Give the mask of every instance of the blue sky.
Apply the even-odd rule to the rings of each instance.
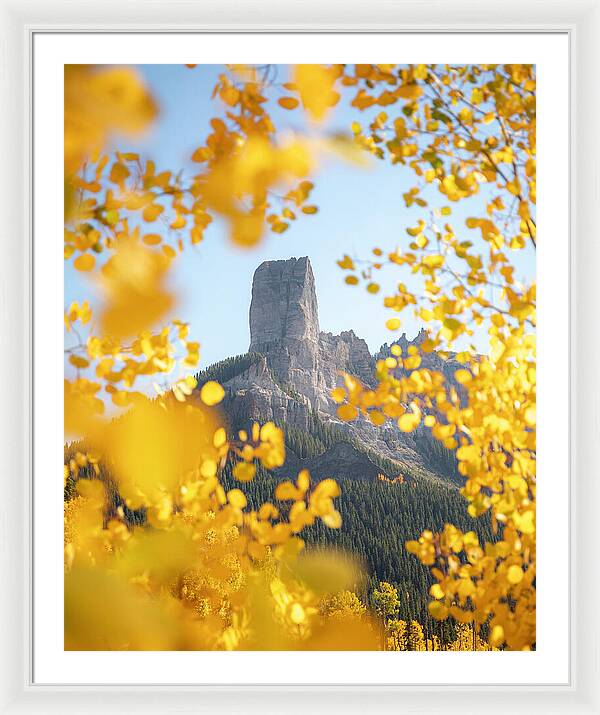
[[[416,184],[412,170],[375,160],[370,168],[363,168],[332,158],[318,168],[311,202],[319,206],[319,214],[304,216],[282,235],[268,234],[257,249],[243,250],[230,244],[224,224],[216,221],[208,228],[203,242],[176,260],[171,282],[180,296],[176,316],[191,323],[191,337],[201,342],[201,367],[225,357],[246,352],[249,344],[248,314],[253,272],[262,261],[309,255],[315,273],[321,330],[337,333],[350,329],[366,340],[372,352],[396,336],[385,328],[385,321],[391,314],[382,307],[383,295],[399,281],[407,282],[405,269],[389,268],[377,277],[383,288],[379,295],[371,296],[363,288],[347,286],[336,262],[344,254],[368,257],[372,247],[378,246],[386,251],[409,242],[404,228],[415,224],[423,209],[407,210],[401,194]],[[159,118],[149,133],[138,141],[116,142],[119,149],[136,151],[155,160],[158,169],[182,170],[189,176],[199,168],[189,160],[194,149],[202,143],[208,132],[210,118],[221,111],[219,100],[210,100],[211,89],[223,66],[201,66],[191,70],[180,65],[146,65],[137,67],[157,99],[160,109]],[[332,112],[324,128],[329,131],[348,131],[352,120],[362,121],[378,112],[365,113],[342,104]],[[65,271],[65,304],[89,296],[91,287],[85,277],[70,268],[70,262]],[[298,111],[288,112],[277,107],[277,91],[268,107],[278,127],[285,129],[306,128]],[[452,224],[458,230],[468,215],[482,215],[484,200],[480,197],[453,206]],[[517,276],[530,276],[535,269],[534,256],[528,249],[519,256]],[[421,327],[405,310],[402,330],[411,338]],[[435,191],[435,205],[445,205],[444,197]],[[480,349],[485,349],[484,335],[474,340]],[[286,68],[279,68],[281,81],[285,81]]]

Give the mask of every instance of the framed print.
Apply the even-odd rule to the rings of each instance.
[[[18,100],[2,131],[7,160],[7,222],[24,241],[6,240],[6,336],[16,336],[4,373],[13,411],[6,422],[7,478],[6,569],[17,577],[2,606],[10,647],[3,676],[7,711],[172,710],[174,696],[184,709],[228,712],[289,709],[342,710],[597,712],[593,548],[593,453],[594,331],[582,326],[581,312],[597,298],[589,214],[597,187],[590,177],[597,144],[590,122],[598,92],[579,68],[598,65],[587,36],[597,19],[594,3],[521,21],[509,5],[503,27],[460,17],[466,6],[452,2],[460,26],[436,27],[427,11],[404,5],[412,23],[382,7],[386,27],[370,25],[351,4],[346,25],[316,9],[312,26],[264,2],[276,25],[256,25],[247,8],[214,10],[173,4],[172,24],[136,25],[124,16],[145,3],[124,3],[121,26],[102,26],[103,14],[72,17],[82,25],[54,24],[6,4],[6,45],[16,66],[5,78],[5,91],[24,99],[26,127]]]

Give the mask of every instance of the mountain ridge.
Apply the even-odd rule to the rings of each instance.
[[[436,449],[428,431],[421,428],[415,433],[402,433],[393,420],[376,427],[363,415],[350,424],[337,418],[337,405],[329,395],[335,387],[343,385],[342,372],[347,372],[372,388],[375,384],[374,373],[377,359],[389,355],[390,346],[385,343],[375,355],[371,355],[367,343],[352,330],[343,331],[338,335],[320,330],[316,285],[309,257],[262,262],[254,273],[249,314],[250,332],[249,353],[220,362],[198,375],[199,386],[208,379],[218,379],[226,391],[223,408],[233,430],[244,428],[251,422],[271,421],[289,430],[312,435],[321,428],[334,430],[340,442],[347,442],[351,449],[346,449],[339,468],[359,477],[362,469],[371,479],[373,471],[365,460],[366,453],[376,454],[387,463],[387,470],[379,470],[391,478],[411,471],[428,476],[438,476],[438,471],[426,453]],[[432,353],[424,356],[424,362],[433,369],[441,369],[450,377],[459,364]],[[396,342],[406,350],[411,345],[419,346],[426,334],[422,329],[412,342],[404,334]],[[335,465],[335,460],[325,448],[319,455],[330,471]],[[235,360],[239,369],[228,369],[219,373],[219,365],[226,364],[231,368]],[[312,467],[319,473],[323,470],[316,464]],[[446,474],[454,482],[457,474]]]

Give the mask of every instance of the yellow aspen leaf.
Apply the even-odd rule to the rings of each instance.
[[[444,327],[448,331],[453,335],[457,334],[462,330],[463,326],[461,322],[454,318],[448,317],[443,319],[442,323]]]
[[[353,261],[348,255],[344,255],[342,259],[337,261],[337,265],[341,268],[345,270],[354,270],[355,266]]]
[[[508,568],[507,574],[507,580],[511,585],[515,585],[519,584],[522,580],[524,575],[523,571],[518,565],[513,565]]]
[[[428,604],[428,610],[432,617],[438,620],[443,620],[448,617],[449,613],[448,609],[442,602],[438,601],[433,601]]]
[[[102,330],[105,335],[118,339],[135,335],[155,324],[174,304],[175,298],[164,286],[165,275],[168,265],[163,256],[136,242],[134,234],[118,242],[116,250],[101,270],[101,284],[106,300],[100,317]]]
[[[321,518],[324,524],[330,528],[335,529],[339,529],[342,524],[342,518],[340,512],[336,510],[333,510],[322,516]]]
[[[310,472],[306,469],[304,469],[299,472],[296,482],[296,484],[299,490],[304,493],[309,489],[310,483]]]
[[[64,102],[65,167],[67,174],[74,174],[86,159],[99,155],[110,133],[117,131],[133,135],[143,130],[156,114],[156,106],[152,98],[146,90],[135,71],[125,68],[100,68],[95,65],[65,65]]]
[[[401,431],[406,432],[411,432],[416,429],[420,422],[420,415],[412,413],[404,413],[398,420],[398,425]]]
[[[495,339],[490,342],[492,343],[490,355],[491,360],[495,363],[497,363],[505,352],[506,348],[504,344],[499,340]]]
[[[258,513],[259,519],[264,520],[276,519],[279,515],[279,510],[273,504],[269,502],[264,502],[261,506]]]
[[[107,210],[105,215],[106,223],[111,226],[115,226],[119,221],[120,218],[118,210],[114,209],[110,209],[112,210]]]
[[[464,385],[469,383],[472,379],[471,373],[467,370],[463,369],[455,370],[454,376],[456,381]]]
[[[353,100],[351,105],[358,108],[362,110],[370,107],[377,102],[376,98],[366,93],[365,90],[361,89]]]
[[[379,292],[380,288],[379,284],[372,282],[367,285],[367,291],[372,294],[376,294]]]
[[[492,627],[490,633],[489,642],[492,647],[499,647],[505,640],[505,635],[503,625],[497,624]]]
[[[170,227],[171,228],[175,230],[185,227],[186,223],[186,220],[183,215],[179,214],[178,214],[175,219],[171,222]]]
[[[524,417],[526,424],[530,427],[535,427],[536,423],[536,407],[528,407],[524,413]]]
[[[318,211],[318,207],[314,205],[305,205],[301,209],[303,213],[309,215],[316,214]]]
[[[153,203],[147,206],[143,209],[142,216],[145,222],[154,222],[160,215],[164,211],[164,207],[162,205]]]
[[[299,106],[299,102],[297,98],[291,97],[283,97],[278,99],[278,103],[280,106],[288,110],[292,110]]]
[[[217,466],[216,462],[212,459],[207,459],[202,462],[200,469],[200,473],[203,477],[208,478],[215,476],[217,472]]]
[[[69,356],[69,361],[74,367],[79,368],[87,368],[90,364],[87,359],[80,356],[74,355],[73,354]]]
[[[430,594],[433,598],[440,599],[444,598],[445,593],[444,592],[439,583],[434,583],[430,588]]]
[[[142,237],[142,240],[146,245],[153,246],[160,244],[162,240],[161,236],[157,234],[147,234]]]
[[[314,496],[319,498],[323,497],[334,498],[340,495],[340,488],[338,484],[335,480],[331,478],[327,478],[319,482],[316,487],[313,494]]]
[[[391,318],[386,321],[386,327],[390,330],[394,331],[399,329],[401,325],[401,323],[400,319],[396,318]]]
[[[421,87],[415,83],[413,84],[407,84],[403,85],[397,89],[394,93],[399,97],[409,100],[416,100],[422,95],[423,91]]]
[[[535,534],[535,516],[533,510],[529,510],[522,514],[514,514],[513,518],[516,528],[524,534]]]
[[[247,506],[247,501],[246,497],[243,492],[239,489],[232,489],[227,492],[227,497],[230,504],[235,508],[239,509],[243,509]]]
[[[125,179],[129,177],[130,173],[128,169],[124,164],[117,162],[111,168],[109,178],[111,182],[117,184],[121,187],[123,187]]]
[[[218,382],[212,381],[207,381],[202,387],[200,391],[200,397],[203,403],[209,406],[213,406],[219,404],[223,399],[225,395],[225,392],[223,388]]]
[[[286,501],[299,499],[303,497],[303,492],[296,487],[292,482],[287,480],[278,484],[275,490],[275,498],[280,501]]]
[[[241,214],[234,216],[231,222],[231,228],[230,235],[231,239],[235,244],[246,247],[252,246],[259,242],[263,234],[264,225],[263,216],[260,214],[254,214]]]
[[[289,227],[289,223],[281,221],[275,221],[271,226],[271,231],[280,234],[286,231]]]
[[[380,426],[384,424],[386,420],[385,415],[378,411],[374,410],[369,413],[369,418],[372,423],[377,426]]]
[[[345,400],[346,396],[346,391],[340,387],[332,389],[331,396],[334,401],[339,404]]]
[[[192,244],[195,245],[199,243],[203,240],[203,233],[201,229],[197,227],[193,227],[190,235]]]
[[[428,255],[423,258],[423,263],[427,268],[432,269],[440,268],[445,262],[444,256],[440,255]]]
[[[303,623],[306,619],[306,614],[304,609],[301,604],[296,602],[292,604],[290,611],[290,619],[294,624],[299,625]]]
[[[229,106],[233,107],[238,103],[241,95],[238,89],[230,85],[226,85],[221,91],[219,95],[223,102]]]
[[[227,441],[227,437],[225,429],[223,427],[219,427],[215,432],[213,436],[213,444],[217,449],[225,445]]]
[[[418,236],[422,231],[425,227],[425,223],[422,221],[420,221],[417,227],[410,227],[406,229],[406,232],[409,236],[414,237]]]
[[[351,421],[357,418],[358,414],[357,408],[349,404],[340,405],[337,409],[337,414],[340,419],[344,421]]]
[[[336,78],[334,70],[319,64],[300,64],[295,66],[294,75],[294,83],[297,87],[304,107],[314,120],[321,121],[332,106],[336,104],[339,99],[339,94],[332,89]]]
[[[254,464],[250,463],[242,462],[238,462],[233,469],[233,475],[236,480],[243,482],[247,482],[251,481],[254,477],[256,473],[256,468]]]
[[[196,388],[197,384],[197,380],[193,375],[188,375],[182,381],[185,385],[187,387],[186,394],[191,394],[191,391]],[[180,338],[181,340],[181,335]]]
[[[85,272],[91,271],[95,265],[95,257],[88,253],[84,253],[76,258],[73,263],[74,266],[78,271]]]
[[[377,103],[381,106],[387,106],[393,104],[397,101],[397,97],[394,93],[387,91],[383,91],[377,99]]]
[[[467,598],[471,597],[474,593],[476,589],[475,585],[470,578],[461,578],[458,587],[458,593],[462,601],[465,602]]]
[[[207,161],[212,157],[212,153],[210,149],[206,147],[198,147],[192,155],[192,161],[199,163],[202,163]]]
[[[415,355],[411,355],[404,360],[404,367],[408,370],[413,370],[418,368],[421,364],[421,357],[417,354],[413,354]],[[409,349],[410,351],[410,347],[414,347],[410,345]]]

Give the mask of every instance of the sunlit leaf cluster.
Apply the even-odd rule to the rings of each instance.
[[[517,279],[514,254],[536,248],[535,199],[535,68],[523,65],[489,65],[463,66],[421,65],[404,67],[356,66],[343,80],[358,90],[352,104],[362,110],[378,105],[386,107],[368,127],[354,126],[356,141],[380,159],[410,167],[417,185],[404,195],[405,205],[422,209],[423,217],[406,228],[407,239],[386,256],[376,247],[373,258],[359,260],[346,254],[338,263],[350,285],[364,284],[368,293],[376,293],[372,273],[386,268],[405,271],[395,293],[384,297],[383,305],[395,315],[386,322],[391,332],[401,328],[400,314],[408,309],[429,328],[427,338],[404,355],[400,346],[393,343],[389,356],[377,362],[377,388],[369,389],[347,374],[344,387],[333,391],[341,420],[355,420],[362,414],[378,425],[393,419],[401,431],[412,432],[423,423],[446,448],[456,451],[468,512],[475,518],[490,511],[499,540],[481,545],[473,532],[464,534],[449,524],[441,535],[427,531],[406,547],[428,566],[438,582],[431,589],[430,613],[440,621],[450,616],[459,622],[489,627],[491,645],[525,650],[535,646],[536,363],[535,358],[536,284]],[[487,215],[467,217],[462,227],[450,225],[451,206],[439,204],[433,189],[451,203],[466,202],[475,194],[485,194]],[[426,367],[426,357],[434,350],[464,365],[451,376]],[[489,355],[479,355],[470,341],[475,332],[488,331]]]

